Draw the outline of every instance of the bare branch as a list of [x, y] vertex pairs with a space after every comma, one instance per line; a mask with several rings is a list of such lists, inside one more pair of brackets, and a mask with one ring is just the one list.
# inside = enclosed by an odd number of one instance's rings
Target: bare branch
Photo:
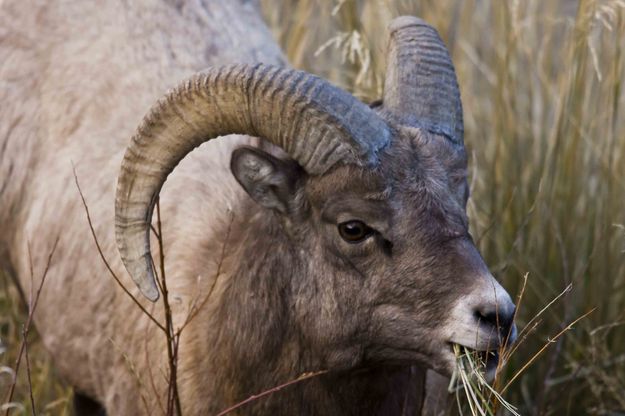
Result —
[[105, 256], [102, 250], [94, 228], [88, 207], [79, 183], [75, 167], [73, 165], [73, 171], [75, 182], [83, 204], [91, 233], [99, 254], [107, 269], [118, 285], [131, 299], [149, 319], [153, 321], [162, 331], [166, 332], [165, 327], [157, 321], [155, 317], [147, 311], [144, 307], [129, 291], [123, 284], [119, 278], [112, 269]]
[[[58, 245], [60, 238], [58, 235], [48, 257], [47, 262], [34, 299], [29, 302], [27, 322], [25, 323], [22, 331], [23, 335], [14, 369], [14, 377], [7, 398], [6, 402], [9, 403], [12, 401], [16, 386], [18, 373], [22, 358], [26, 350], [26, 340], [33, 318], [43, 286], [49, 271], [52, 259]], [[5, 416], [9, 416], [10, 407], [7, 407]], [[29, 259], [32, 258], [29, 244], [28, 248], [29, 252]], [[29, 385], [30, 383], [30, 374], [28, 374], [29, 378]], [[32, 260], [31, 262], [31, 273], [32, 271]], [[31, 298], [32, 296], [32, 285], [31, 287]], [[33, 412], [34, 410], [34, 399], [33, 401]], [[32, 397], [32, 387], [31, 389], [31, 399]]]
[[514, 381], [536, 360], [546, 349], [566, 332], [572, 329], [575, 324], [596, 310], [593, 308], [573, 321], [569, 324], [552, 338], [535, 354], [525, 363], [521, 369], [517, 371], [500, 392], [502, 395]]
[[281, 390], [282, 389], [301, 382], [327, 373], [329, 370], [320, 370], [320, 371], [305, 373], [301, 375], [297, 378], [255, 395], [253, 395], [246, 399], [224, 410], [217, 414], [217, 416], [223, 416], [227, 414], [261, 398], [265, 397]]
[[165, 260], [160, 205], [160, 200], [158, 197], [156, 201], [157, 221], [157, 229], [156, 234], [159, 247], [159, 255], [160, 277], [157, 282], [160, 280], [160, 286], [165, 316], [166, 328], [167, 346], [169, 369], [168, 397], [167, 404], [167, 415], [174, 415], [174, 407], [176, 411], [175, 414], [181, 416], [182, 414], [178, 391], [177, 382], [178, 349], [180, 332], [174, 332], [173, 315], [169, 299], [169, 294], [167, 286], [165, 270]]
[[36, 416], [37, 412], [36, 413], [35, 401], [33, 395], [33, 386], [31, 376], [31, 370], [27, 342], [27, 338], [28, 334], [23, 327], [22, 334], [22, 340], [24, 347], [24, 354], [26, 365], [29, 396], [31, 405], [32, 416]]
[[197, 315], [200, 310], [204, 307], [208, 300], [211, 296], [213, 292], [220, 274], [225, 256], [226, 251], [229, 241], [231, 233], [232, 226], [235, 214], [231, 213], [226, 234], [223, 245], [219, 260], [213, 281], [210, 288], [208, 292], [202, 301], [199, 306], [196, 307], [194, 302], [190, 311], [185, 321], [181, 327], [177, 332], [181, 332]]

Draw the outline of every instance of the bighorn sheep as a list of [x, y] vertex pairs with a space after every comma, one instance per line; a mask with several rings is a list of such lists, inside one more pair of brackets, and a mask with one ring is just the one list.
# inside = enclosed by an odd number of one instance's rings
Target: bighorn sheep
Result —
[[[179, 389], [184, 415], [211, 415], [245, 398], [309, 371], [330, 370], [327, 374], [305, 381], [242, 409], [249, 414], [401, 414], [415, 414], [422, 406], [425, 368], [449, 374], [454, 365], [450, 342], [481, 350], [495, 348], [512, 327], [514, 303], [489, 272], [470, 237], [465, 212], [468, 191], [460, 96], [450, 56], [434, 29], [415, 17], [402, 17], [391, 22], [384, 104], [372, 109], [320, 78], [287, 68], [282, 54], [271, 38], [252, 1], [99, 1], [0, 2], [0, 228], [0, 253], [5, 269], [17, 277], [25, 291], [31, 286], [27, 251], [32, 253], [36, 273], [41, 270], [56, 238], [61, 236], [34, 321], [62, 376], [83, 395], [103, 405], [109, 415], [159, 414], [166, 385], [166, 342], [151, 322], [113, 282], [96, 252], [73, 179], [74, 164], [106, 258], [128, 288], [133, 286], [124, 269], [148, 299], [158, 298], [150, 257], [149, 229], [154, 204], [160, 191], [166, 269], [175, 322], [180, 325], [192, 303], [212, 290], [209, 300], [185, 330], [180, 342]], [[164, 91], [178, 84], [149, 111], [141, 123], [141, 116]], [[140, 301], [161, 320], [160, 310], [144, 298]], [[222, 138], [192, 150], [210, 139], [231, 134], [246, 135]]]

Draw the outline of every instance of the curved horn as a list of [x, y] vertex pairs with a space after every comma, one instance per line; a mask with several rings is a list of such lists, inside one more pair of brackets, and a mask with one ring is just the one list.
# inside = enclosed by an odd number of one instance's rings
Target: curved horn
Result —
[[148, 299], [155, 301], [158, 297], [149, 243], [149, 232], [153, 208], [159, 192], [168, 175], [185, 156], [200, 144], [219, 136], [234, 134], [243, 134], [261, 137], [281, 147], [309, 173], [315, 175], [322, 174], [338, 162], [366, 165], [377, 163], [377, 152], [390, 142], [390, 129], [373, 111], [346, 92], [317, 77], [304, 72], [258, 64], [254, 66], [241, 65], [210, 69], [195, 76], [170, 92], [154, 106], [142, 122], [132, 139], [123, 159], [116, 194], [115, 227], [117, 244], [124, 264], [133, 280]]
[[454, 144], [463, 146], [463, 127], [462, 108], [457, 80], [451, 59], [445, 46], [435, 29], [420, 19], [412, 16], [403, 16], [393, 20], [389, 26], [390, 36], [387, 59], [387, 69], [384, 90], [383, 108], [389, 111], [400, 123], [422, 128], [450, 139]]

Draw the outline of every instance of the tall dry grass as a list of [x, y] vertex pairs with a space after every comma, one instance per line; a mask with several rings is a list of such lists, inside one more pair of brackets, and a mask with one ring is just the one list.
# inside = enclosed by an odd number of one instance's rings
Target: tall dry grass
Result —
[[518, 293], [527, 272], [528, 284], [517, 320], [521, 327], [570, 283], [573, 289], [541, 317], [539, 326], [527, 337], [506, 368], [508, 378], [529, 361], [541, 347], [576, 318], [596, 307], [595, 311], [551, 345], [506, 392], [506, 398], [519, 407], [521, 414], [571, 414], [625, 412], [625, 97], [622, 86], [625, 75], [625, 0], [513, 0], [379, 0], [375, 1], [263, 0], [265, 13], [293, 65], [324, 76], [369, 102], [381, 97], [384, 71], [385, 27], [391, 18], [403, 14], [419, 15], [437, 28], [450, 49], [458, 74], [464, 106], [466, 142], [470, 155], [472, 193], [469, 208], [473, 235], [491, 268], [511, 293]]
[[[386, 25], [395, 15], [416, 14], [437, 27], [450, 49], [458, 74], [465, 111], [465, 138], [470, 154], [472, 197], [469, 204], [472, 232], [492, 270], [512, 293], [518, 293], [527, 272], [528, 282], [517, 320], [521, 327], [570, 283], [573, 288], [539, 318], [540, 325], [530, 332], [505, 369], [508, 380], [566, 325], [591, 309], [597, 309], [556, 341], [506, 391], [505, 397], [524, 415], [618, 414], [625, 411], [625, 96], [621, 83], [625, 78], [625, 1], [621, 0], [284, 0], [261, 0], [267, 19], [294, 66], [324, 76], [368, 102], [382, 97]], [[71, 391], [54, 377], [54, 370], [33, 333], [29, 345], [35, 401], [39, 414], [66, 414]], [[18, 352], [5, 346], [18, 344], [25, 312], [7, 278], [0, 275], [0, 365], [12, 366]], [[30, 413], [26, 375], [21, 374], [15, 399]], [[0, 393], [4, 392], [10, 375], [0, 369]]]

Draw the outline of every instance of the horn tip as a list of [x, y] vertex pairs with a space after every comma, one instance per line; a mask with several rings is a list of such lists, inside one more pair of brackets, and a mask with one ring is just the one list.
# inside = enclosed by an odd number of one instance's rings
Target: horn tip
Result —
[[421, 26], [425, 26], [430, 27], [429, 23], [428, 25], [423, 19], [413, 16], [405, 15], [404, 16], [400, 16], [392, 20], [389, 25], [388, 29], [391, 34], [397, 31], [408, 27]]
[[153, 302], [159, 299], [159, 292], [154, 275], [151, 269], [151, 261], [146, 260], [145, 262], [141, 261], [135, 262], [137, 263], [127, 265], [127, 269], [131, 277], [143, 296]]
[[144, 279], [142, 281], [138, 286], [140, 290], [144, 297], [145, 297], [152, 302], [156, 302], [159, 298], [159, 293], [155, 283], [154, 278], [150, 272], [147, 277]]

